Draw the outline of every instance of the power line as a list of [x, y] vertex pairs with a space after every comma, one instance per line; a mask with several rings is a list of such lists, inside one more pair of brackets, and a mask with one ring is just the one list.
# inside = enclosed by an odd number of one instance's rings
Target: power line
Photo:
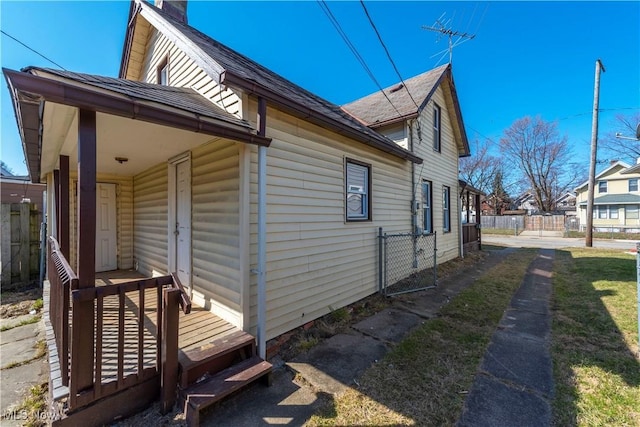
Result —
[[419, 108], [417, 103], [412, 96], [401, 75], [395, 63], [392, 58], [388, 49], [385, 44], [366, 7], [363, 0], [360, 0], [361, 5], [369, 21], [369, 22], [377, 36], [377, 37], [385, 52], [403, 86], [407, 92], [410, 98], [418, 110]]
[[0, 30], [1, 33], [15, 41], [26, 48], [40, 56], [51, 63], [65, 71], [69, 71], [64, 68], [64, 67], [47, 57], [36, 50], [32, 48], [16, 38], [7, 33], [3, 30]]
[[399, 116], [402, 115], [401, 114], [384, 91], [382, 87], [365, 61], [348, 37], [324, 0], [317, 0], [317, 2], [340, 36], [369, 76]]

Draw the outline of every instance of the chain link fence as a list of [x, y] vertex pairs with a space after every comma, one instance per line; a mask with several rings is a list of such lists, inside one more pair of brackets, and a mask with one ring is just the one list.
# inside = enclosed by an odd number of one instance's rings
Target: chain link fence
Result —
[[426, 234], [403, 233], [395, 234], [384, 233], [380, 227], [379, 232], [379, 272], [381, 293], [387, 296], [428, 289], [436, 286], [437, 276], [436, 233]]

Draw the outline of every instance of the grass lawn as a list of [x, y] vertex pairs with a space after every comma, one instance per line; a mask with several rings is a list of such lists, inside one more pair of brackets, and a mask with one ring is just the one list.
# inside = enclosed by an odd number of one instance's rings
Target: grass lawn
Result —
[[638, 356], [636, 296], [636, 261], [634, 256], [600, 249], [577, 248], [557, 252], [554, 268], [554, 288], [552, 342], [556, 396], [553, 406], [555, 424], [565, 426], [640, 426], [640, 360]]
[[318, 414], [311, 418], [307, 425], [421, 425], [453, 425], [458, 418], [484, 352], [496, 327], [511, 299], [514, 290], [519, 287], [528, 266], [536, 254], [536, 250], [519, 250], [506, 257], [502, 263], [490, 270], [472, 286], [463, 291], [442, 309], [439, 317], [426, 322], [386, 355], [382, 361], [368, 370], [359, 381], [359, 386], [338, 396]]

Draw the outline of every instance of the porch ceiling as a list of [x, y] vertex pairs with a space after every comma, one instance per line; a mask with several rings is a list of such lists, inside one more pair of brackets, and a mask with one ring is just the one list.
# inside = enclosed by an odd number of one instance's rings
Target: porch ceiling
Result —
[[[97, 150], [97, 173], [132, 176], [139, 173], [170, 158], [210, 141], [220, 139], [213, 136], [98, 112], [96, 116]], [[43, 149], [41, 157], [41, 171], [42, 177], [58, 167], [59, 155], [69, 156], [71, 168], [77, 163], [78, 123], [78, 108], [46, 101], [43, 118]], [[126, 162], [121, 163], [115, 160], [116, 157], [128, 158]]]

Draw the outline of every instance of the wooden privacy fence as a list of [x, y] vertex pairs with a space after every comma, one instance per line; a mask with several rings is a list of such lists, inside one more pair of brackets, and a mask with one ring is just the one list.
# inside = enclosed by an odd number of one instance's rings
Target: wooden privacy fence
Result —
[[1, 257], [1, 281], [3, 286], [20, 282], [25, 284], [32, 280], [37, 280], [39, 276], [40, 254], [40, 232], [41, 214], [36, 208], [34, 204], [26, 203], [2, 203], [0, 211], [1, 230], [0, 235]]

